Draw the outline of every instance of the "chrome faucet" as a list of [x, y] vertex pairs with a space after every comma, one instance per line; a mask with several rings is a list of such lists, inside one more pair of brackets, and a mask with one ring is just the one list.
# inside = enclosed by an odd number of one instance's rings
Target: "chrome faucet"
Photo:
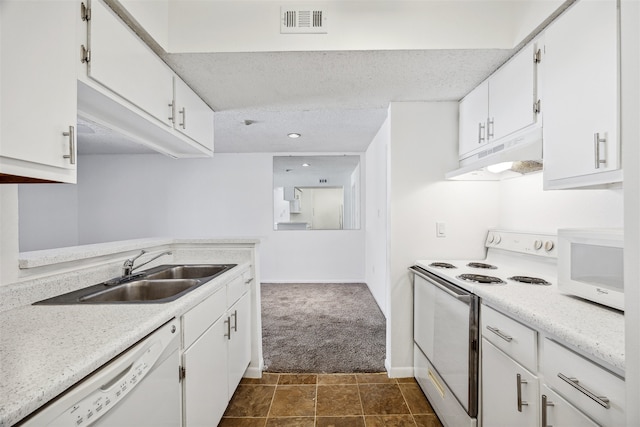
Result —
[[123, 265], [122, 270], [122, 277], [125, 278], [132, 276], [133, 271], [153, 261], [162, 256], [166, 255], [170, 255], [173, 253], [170, 251], [166, 251], [161, 253], [157, 255], [145, 262], [134, 267], [134, 263], [138, 258], [147, 253], [145, 250], [141, 250], [139, 254], [132, 258], [126, 260]]

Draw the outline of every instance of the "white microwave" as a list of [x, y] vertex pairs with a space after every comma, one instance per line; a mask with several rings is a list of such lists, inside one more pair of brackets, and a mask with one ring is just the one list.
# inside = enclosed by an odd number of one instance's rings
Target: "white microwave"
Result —
[[624, 237], [622, 229], [558, 229], [558, 288], [561, 292], [578, 296], [582, 298], [620, 310], [624, 310], [624, 286], [623, 259]]

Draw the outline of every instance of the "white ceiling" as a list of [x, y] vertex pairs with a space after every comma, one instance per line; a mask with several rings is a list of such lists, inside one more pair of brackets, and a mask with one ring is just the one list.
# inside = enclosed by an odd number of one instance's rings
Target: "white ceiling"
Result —
[[[512, 54], [512, 50], [467, 50], [335, 51], [321, 52], [213, 53], [168, 54], [165, 60], [215, 111], [215, 151], [222, 153], [274, 152], [364, 152], [387, 116], [387, 107], [391, 101], [457, 101], [491, 73]], [[78, 134], [80, 154], [149, 153], [153, 151], [118, 135], [101, 130], [97, 126], [81, 127]], [[303, 137], [293, 140], [287, 137], [290, 132], [300, 133]]]
[[[512, 50], [491, 50], [348, 51], [312, 52], [220, 53], [170, 54], [166, 59], [175, 70], [215, 111], [215, 151], [230, 153], [265, 152], [364, 152], [386, 118], [388, 105], [392, 101], [458, 101], [511, 55]], [[292, 141], [286, 135], [291, 132], [301, 133], [302, 137]]]

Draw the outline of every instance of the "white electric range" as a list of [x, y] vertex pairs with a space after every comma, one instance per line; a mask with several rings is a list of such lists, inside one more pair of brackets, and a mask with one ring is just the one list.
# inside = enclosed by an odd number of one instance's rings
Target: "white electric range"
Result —
[[485, 242], [487, 253], [485, 258], [480, 260], [419, 260], [410, 270], [414, 276], [414, 375], [443, 423], [448, 426], [476, 427], [478, 422], [479, 396], [480, 299], [476, 294], [480, 288], [495, 287], [523, 286], [541, 289], [557, 287], [556, 270], [557, 262], [556, 235], [499, 230], [489, 230]]
[[489, 230], [485, 242], [487, 253], [486, 258], [479, 260], [445, 260], [441, 259], [427, 260], [420, 260], [416, 262], [417, 266], [451, 283], [473, 293], [477, 287], [488, 286], [507, 286], [513, 283], [529, 284], [533, 286], [557, 286], [557, 235], [534, 233], [518, 232], [502, 230]]

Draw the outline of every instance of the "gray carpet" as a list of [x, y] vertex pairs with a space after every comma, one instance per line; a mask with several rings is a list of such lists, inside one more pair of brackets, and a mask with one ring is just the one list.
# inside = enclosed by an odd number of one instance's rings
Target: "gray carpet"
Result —
[[384, 372], [386, 320], [365, 284], [297, 284], [263, 283], [261, 288], [262, 300], [263, 355], [267, 372], [318, 373]]

